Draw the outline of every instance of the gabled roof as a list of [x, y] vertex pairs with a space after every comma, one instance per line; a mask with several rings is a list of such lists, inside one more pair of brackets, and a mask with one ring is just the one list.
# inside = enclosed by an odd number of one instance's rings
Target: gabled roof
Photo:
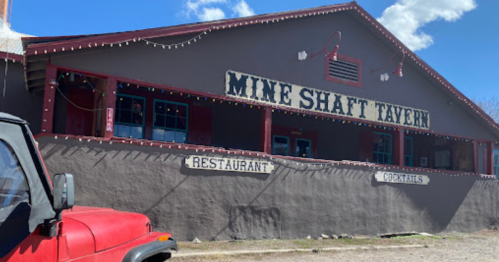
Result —
[[429, 78], [440, 85], [444, 91], [453, 96], [461, 102], [465, 109], [478, 116], [491, 127], [499, 138], [499, 126], [493, 119], [442, 76], [414, 53], [373, 17], [354, 1], [349, 3], [339, 4], [306, 9], [258, 15], [248, 17], [189, 24], [115, 33], [72, 36], [46, 37], [33, 37], [23, 38], [23, 44], [25, 48], [25, 57], [34, 56], [58, 52], [70, 52], [74, 49], [80, 49], [101, 47], [108, 46], [140, 40], [149, 40], [155, 38], [200, 33], [215, 30], [220, 30], [259, 24], [265, 24], [319, 15], [326, 15], [337, 12], [347, 12], [360, 21], [375, 35], [391, 46], [395, 49], [405, 52], [407, 56], [419, 70], [425, 72]]

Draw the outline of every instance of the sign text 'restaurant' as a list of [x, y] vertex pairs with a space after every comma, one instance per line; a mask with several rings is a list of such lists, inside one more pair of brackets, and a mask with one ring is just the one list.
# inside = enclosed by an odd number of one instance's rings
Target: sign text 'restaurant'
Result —
[[400, 173], [377, 171], [375, 175], [375, 179], [377, 182], [394, 183], [408, 184], [423, 185], [427, 185], [430, 181], [429, 177], [425, 175], [408, 174]]
[[430, 116], [428, 111], [382, 102], [356, 97], [343, 95], [335, 93], [291, 84], [230, 70], [226, 72], [226, 95], [232, 97], [285, 107], [340, 116], [369, 121], [422, 129], [429, 129], [430, 123]]
[[264, 173], [271, 174], [274, 168], [273, 163], [268, 161], [261, 161], [245, 159], [227, 158], [223, 158], [204, 156], [190, 155], [192, 156], [186, 156], [185, 161], [185, 165], [187, 168], [198, 169], [212, 170], [227, 171], [246, 172], [255, 173]]

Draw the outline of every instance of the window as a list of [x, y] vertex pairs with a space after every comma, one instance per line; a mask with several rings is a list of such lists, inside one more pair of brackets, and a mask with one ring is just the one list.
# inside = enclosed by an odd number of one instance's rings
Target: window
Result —
[[326, 56], [326, 70], [325, 74], [326, 76], [326, 80], [358, 87], [362, 87], [362, 65], [361, 60], [349, 57], [337, 53], [337, 61], [334, 61], [330, 55]]
[[145, 121], [144, 117], [145, 113], [145, 98], [134, 96], [122, 94], [118, 94], [117, 97], [116, 105], [115, 122], [114, 135], [118, 137], [137, 138], [142, 139], [144, 135], [144, 127]]
[[494, 150], [494, 156], [493, 163], [494, 175], [499, 178], [499, 150]]
[[188, 126], [188, 105], [186, 104], [161, 100], [154, 100], [154, 110], [153, 139], [155, 140], [171, 142], [184, 143], [186, 142]]
[[373, 158], [373, 162], [381, 164], [391, 164], [392, 162], [392, 138], [391, 134], [374, 132], [374, 137]]
[[29, 191], [27, 183], [24, 172], [21, 167], [17, 158], [12, 148], [4, 142], [5, 141], [0, 140], [0, 209], [11, 205], [15, 204], [24, 200], [28, 200], [29, 196]]
[[273, 147], [272, 154], [277, 155], [289, 156], [289, 138], [284, 136], [280, 136], [274, 135], [273, 138]]
[[413, 138], [411, 137], [406, 137], [408, 136], [404, 137], [404, 165], [410, 167], [414, 166], [413, 165]]
[[299, 157], [303, 157], [307, 158], [311, 157], [311, 141], [307, 139], [296, 139], [296, 156]]

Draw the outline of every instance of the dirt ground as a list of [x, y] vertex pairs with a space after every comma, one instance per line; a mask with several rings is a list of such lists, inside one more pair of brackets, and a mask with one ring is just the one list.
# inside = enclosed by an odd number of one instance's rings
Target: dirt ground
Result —
[[[457, 233], [449, 233], [437, 235], [433, 237], [412, 236], [408, 237], [399, 237], [387, 239], [372, 238], [327, 240], [309, 240], [305, 239], [289, 240], [232, 241], [204, 242], [200, 244], [195, 244], [187, 242], [180, 242], [178, 247], [182, 250], [177, 254], [188, 254], [218, 251], [263, 250], [296, 249], [314, 249], [316, 252], [297, 252], [245, 255], [214, 255], [190, 257], [174, 257], [169, 261], [176, 262], [213, 261], [220, 262], [243, 261], [243, 262], [262, 261], [290, 262], [299, 261], [394, 261], [478, 261], [482, 262], [493, 261], [499, 261], [499, 230], [487, 230], [469, 234]], [[405, 245], [420, 245], [424, 247], [409, 248], [345, 251], [322, 251], [321, 248], [336, 247], [362, 247], [385, 246], [402, 246]]]

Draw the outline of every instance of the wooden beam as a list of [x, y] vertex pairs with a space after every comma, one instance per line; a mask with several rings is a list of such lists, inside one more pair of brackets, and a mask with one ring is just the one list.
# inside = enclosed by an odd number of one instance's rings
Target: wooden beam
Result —
[[272, 117], [272, 109], [269, 107], [264, 107], [262, 111], [261, 133], [261, 151], [267, 154], [271, 154], [271, 143], [272, 139], [271, 135]]
[[107, 88], [105, 104], [106, 106], [105, 116], [106, 123], [104, 127], [105, 133], [105, 138], [109, 139], [113, 137], [114, 135], [114, 121], [116, 101], [116, 94], [117, 82], [116, 78], [112, 77], [111, 77], [107, 79]]
[[46, 73], [45, 86], [44, 100], [43, 104], [42, 125], [42, 133], [52, 133], [53, 127], [54, 108], [56, 88], [57, 68], [51, 65], [47, 65]]
[[486, 161], [487, 165], [484, 169], [485, 173], [490, 175], [494, 175], [494, 142], [490, 141], [486, 143], [487, 145], [487, 151], [486, 149], [487, 155], [483, 157], [486, 157]]
[[474, 171], [477, 175], [479, 173], [478, 164], [478, 148], [479, 148], [478, 144], [478, 140], [474, 139], [476, 140], [473, 140], [473, 144], [474, 160]]
[[395, 136], [394, 147], [393, 164], [396, 165], [401, 166], [401, 167], [405, 166], [404, 155], [404, 147], [405, 149], [404, 140], [404, 131], [400, 129], [399, 131], [396, 131]]

